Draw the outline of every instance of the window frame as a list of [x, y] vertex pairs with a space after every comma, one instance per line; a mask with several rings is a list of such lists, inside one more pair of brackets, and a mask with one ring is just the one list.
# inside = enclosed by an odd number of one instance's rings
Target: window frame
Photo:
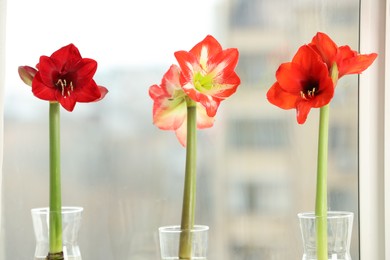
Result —
[[[6, 0], [0, 0], [0, 231], [2, 228], [2, 198], [2, 194], [1, 190], [2, 184], [2, 176], [3, 154], [3, 120], [4, 100], [5, 78], [5, 42], [6, 24], [5, 26], [6, 20]], [[2, 241], [1, 236], [0, 237], [0, 241]], [[1, 242], [0, 247], [1, 249]]]
[[4, 108], [4, 100], [5, 78], [5, 45], [6, 23], [6, 0], [0, 0], [0, 255], [0, 259], [4, 259], [4, 254], [3, 256], [5, 250], [3, 250], [4, 246], [3, 232], [1, 232], [3, 230], [2, 219], [2, 179], [3, 157], [3, 137], [4, 121], [3, 117], [4, 113], [3, 114]]
[[390, 105], [384, 101], [389, 100], [390, 94], [384, 90], [389, 87], [389, 78], [385, 72], [389, 72], [386, 63], [390, 62], [388, 52], [390, 46], [388, 41], [390, 20], [388, 10], [390, 6], [390, 0], [361, 0], [360, 39], [360, 49], [361, 53], [377, 52], [379, 55], [373, 66], [360, 76], [359, 93], [359, 204], [360, 260], [379, 259], [386, 259], [390, 257], [390, 226], [385, 222], [390, 216], [390, 191], [385, 189], [386, 185], [390, 185], [389, 169], [390, 147], [389, 137], [390, 133]]
[[[384, 129], [385, 133], [384, 140], [384, 174], [385, 176], [384, 187], [390, 187], [390, 102], [384, 102], [384, 108], [385, 118]], [[390, 60], [390, 14], [388, 11], [385, 15], [386, 15], [385, 48], [385, 66], [384, 70], [385, 80], [385, 86], [388, 90], [390, 86], [390, 70], [389, 68]], [[390, 256], [390, 227], [389, 223], [384, 223], [385, 231], [385, 247], [384, 251], [386, 257], [389, 258]], [[390, 220], [390, 189], [385, 189], [384, 197], [385, 203], [385, 219]], [[390, 92], [385, 90], [384, 100], [390, 100]], [[390, 10], [390, 0], [387, 0], [385, 10]]]

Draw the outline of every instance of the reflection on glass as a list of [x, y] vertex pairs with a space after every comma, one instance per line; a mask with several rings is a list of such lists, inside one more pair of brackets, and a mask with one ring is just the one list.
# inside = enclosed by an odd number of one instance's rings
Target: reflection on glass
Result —
[[[358, 44], [358, 0], [332, 1], [285, 0], [275, 1], [254, 0], [176, 1], [164, 1], [150, 0], [138, 5], [113, 1], [106, 5], [95, 4], [97, 14], [90, 14], [85, 5], [76, 10], [61, 6], [62, 13], [72, 11], [85, 16], [72, 16], [80, 25], [71, 28], [83, 56], [94, 56], [98, 61], [97, 81], [111, 90], [108, 96], [97, 106], [77, 106], [71, 117], [64, 111], [62, 115], [62, 165], [64, 205], [85, 207], [79, 242], [84, 259], [157, 259], [159, 255], [157, 233], [159, 225], [179, 225], [185, 150], [178, 144], [173, 132], [162, 132], [152, 125], [152, 102], [147, 93], [149, 86], [161, 80], [161, 76], [174, 61], [173, 51], [190, 48], [207, 34], [213, 34], [225, 47], [237, 47], [240, 51], [238, 70], [242, 83], [234, 97], [222, 104], [214, 128], [199, 131], [197, 224], [209, 225], [209, 259], [243, 260], [258, 259], [298, 259], [303, 256], [297, 213], [314, 210], [314, 202], [318, 116], [313, 110], [305, 125], [297, 125], [294, 111], [286, 113], [268, 103], [264, 95], [274, 81], [274, 73], [280, 63], [290, 60], [298, 46], [308, 42], [317, 31], [324, 31], [339, 43], [346, 43], [355, 49]], [[33, 256], [34, 244], [32, 225], [29, 213], [31, 208], [48, 206], [48, 165], [47, 104], [32, 97], [18, 79], [15, 65], [34, 64], [41, 53], [49, 54], [58, 47], [68, 43], [45, 42], [45, 48], [27, 48], [33, 60], [17, 59], [17, 52], [26, 53], [24, 45], [15, 41], [16, 32], [12, 31], [13, 20], [22, 19], [12, 7], [25, 3], [19, 0], [9, 4], [9, 44], [20, 46], [8, 55], [7, 92], [5, 111], [4, 183], [3, 188], [5, 259], [28, 259]], [[352, 259], [358, 259], [357, 198], [357, 77], [349, 76], [340, 80], [336, 96], [331, 105], [330, 149], [329, 160], [329, 205], [331, 210], [346, 210], [355, 212], [355, 218], [351, 251]], [[197, 23], [189, 21], [189, 11], [200, 4], [202, 8], [193, 12], [198, 15], [206, 9], [205, 18]], [[139, 66], [141, 58], [129, 55], [133, 47], [146, 61]], [[107, 56], [117, 56], [117, 49], [124, 58], [109, 63]], [[54, 4], [48, 4], [46, 14], [59, 13]], [[188, 22], [192, 25], [173, 32], [172, 25], [182, 26]], [[150, 13], [148, 6], [156, 6], [165, 11]], [[88, 26], [85, 22], [89, 16], [99, 27]], [[142, 13], [135, 22], [126, 19], [137, 13]], [[110, 11], [114, 18], [98, 22]], [[64, 27], [66, 20], [56, 19], [56, 26]], [[91, 38], [96, 39], [89, 50]]]

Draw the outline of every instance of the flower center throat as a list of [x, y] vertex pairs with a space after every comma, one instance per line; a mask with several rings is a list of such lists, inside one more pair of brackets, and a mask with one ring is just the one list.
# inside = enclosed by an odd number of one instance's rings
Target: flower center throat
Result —
[[303, 89], [300, 92], [301, 98], [305, 100], [309, 100], [313, 98], [318, 94], [319, 86], [319, 85], [317, 81], [313, 79], [309, 79], [304, 85]]
[[300, 93], [302, 99], [307, 100], [311, 99], [315, 96], [316, 92], [317, 91], [315, 87], [313, 87], [310, 91], [310, 89], [305, 92], [301, 90]]
[[74, 87], [72, 81], [69, 82], [69, 85], [66, 79], [58, 79], [58, 80], [55, 85], [57, 87], [61, 89], [61, 95], [66, 98], [66, 97], [71, 95], [71, 91], [72, 92], [74, 91]]

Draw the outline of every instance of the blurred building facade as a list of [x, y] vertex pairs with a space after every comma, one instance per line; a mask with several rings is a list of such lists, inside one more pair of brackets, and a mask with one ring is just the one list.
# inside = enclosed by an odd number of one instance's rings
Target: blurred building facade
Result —
[[[225, 230], [217, 235], [220, 259], [299, 259], [302, 253], [301, 244], [295, 238], [300, 236], [296, 214], [300, 212], [314, 210], [318, 123], [318, 111], [312, 110], [304, 126], [298, 126], [295, 120], [295, 111], [287, 112], [269, 105], [266, 100], [266, 92], [274, 82], [276, 70], [281, 63], [290, 61], [299, 46], [309, 42], [319, 28], [324, 28], [335, 41], [352, 45], [357, 43], [359, 11], [358, 1], [328, 1], [320, 4], [315, 1], [295, 1], [283, 0], [271, 2], [259, 0], [229, 0], [221, 9], [221, 17], [226, 17], [226, 26], [225, 33], [227, 45], [237, 47], [240, 52], [238, 71], [243, 83], [224, 112], [224, 126], [225, 132], [221, 142], [216, 183], [224, 187], [217, 189], [223, 194], [216, 198], [227, 198], [227, 203], [217, 203], [218, 227]], [[331, 106], [331, 119], [329, 133], [329, 187], [328, 191], [329, 209], [351, 211], [355, 212], [355, 220], [352, 247], [353, 258], [358, 258], [358, 244], [357, 214], [358, 204], [357, 189], [358, 185], [357, 128], [357, 77], [341, 79]]]

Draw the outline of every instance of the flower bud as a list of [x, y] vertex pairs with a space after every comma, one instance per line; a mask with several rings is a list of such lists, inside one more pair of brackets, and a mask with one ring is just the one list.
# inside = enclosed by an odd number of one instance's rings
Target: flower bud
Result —
[[18, 70], [19, 75], [23, 82], [31, 87], [32, 85], [32, 81], [34, 77], [37, 72], [37, 70], [31, 67], [27, 66], [20, 66], [19, 65]]

